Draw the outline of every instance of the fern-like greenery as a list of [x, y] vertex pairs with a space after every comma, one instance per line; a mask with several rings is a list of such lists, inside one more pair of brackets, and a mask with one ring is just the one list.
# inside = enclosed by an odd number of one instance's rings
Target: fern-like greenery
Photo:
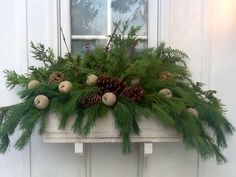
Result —
[[[29, 67], [30, 72], [26, 75], [19, 75], [14, 71], [5, 71], [6, 77], [6, 86], [11, 89], [18, 85], [22, 86], [22, 90], [17, 94], [23, 99], [21, 103], [14, 105], [0, 108], [0, 152], [4, 153], [10, 145], [10, 137], [18, 126], [22, 133], [15, 145], [16, 149], [21, 150], [28, 142], [34, 129], [38, 125], [40, 135], [44, 132], [48, 111], [52, 111], [57, 113], [60, 120], [60, 124], [58, 128], [63, 129], [71, 116], [76, 114], [76, 119], [73, 126], [71, 127], [73, 131], [85, 136], [89, 134], [97, 119], [106, 115], [108, 111], [111, 111], [115, 120], [115, 124], [123, 140], [122, 148], [124, 153], [131, 153], [130, 137], [131, 133], [140, 134], [139, 121], [142, 117], [157, 119], [167, 128], [174, 128], [183, 135], [184, 144], [190, 149], [196, 149], [202, 158], [206, 159], [212, 157], [216, 157], [217, 162], [226, 162], [226, 158], [221, 154], [221, 149], [227, 147], [227, 135], [233, 134], [234, 128], [225, 117], [224, 107], [219, 99], [215, 97], [215, 91], [210, 90], [206, 91], [202, 89], [202, 83], [194, 83], [191, 79], [185, 60], [189, 58], [185, 53], [179, 50], [166, 47], [163, 42], [156, 48], [151, 48], [140, 51], [134, 50], [139, 41], [136, 36], [141, 27], [133, 27], [129, 28], [128, 24], [124, 23], [122, 29], [118, 28], [119, 33], [110, 35], [111, 45], [104, 48], [98, 47], [93, 51], [87, 51], [82, 55], [77, 55], [69, 54], [56, 59], [51, 48], [45, 49], [44, 45], [31, 43], [32, 52], [35, 59], [43, 62], [44, 67]], [[98, 85], [90, 86], [85, 84], [88, 74], [103, 75], [122, 79], [129, 87], [133, 78], [139, 78], [140, 82], [139, 85], [144, 91], [144, 96], [141, 102], [135, 102], [121, 94], [117, 96], [117, 103], [111, 107], [105, 106], [101, 101], [93, 105], [84, 105], [83, 100], [90, 95], [100, 91]], [[48, 78], [50, 74], [58, 71], [63, 72], [66, 80], [70, 81], [73, 85], [73, 89], [68, 93], [61, 93], [58, 89], [58, 83], [49, 83]], [[44, 95], [48, 97], [50, 102], [47, 108], [42, 110], [37, 109], [34, 104], [34, 100], [37, 95]], [[167, 88], [172, 91], [173, 97], [169, 98], [159, 92], [162, 88]], [[28, 89], [27, 85], [31, 79], [41, 82], [37, 87]], [[171, 78], [163, 80], [159, 77], [161, 73], [166, 71], [171, 74]], [[195, 108], [198, 113], [198, 119], [186, 110], [189, 108]], [[209, 133], [213, 131], [213, 135]]]

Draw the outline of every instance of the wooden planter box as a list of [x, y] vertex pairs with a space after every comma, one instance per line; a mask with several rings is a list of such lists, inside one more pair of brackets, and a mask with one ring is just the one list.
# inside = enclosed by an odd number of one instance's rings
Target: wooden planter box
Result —
[[[45, 132], [43, 136], [44, 143], [110, 143], [121, 142], [122, 138], [119, 135], [119, 133], [115, 126], [115, 122], [113, 117], [111, 113], [110, 113], [105, 117], [97, 119], [97, 120], [89, 135], [85, 138], [77, 133], [74, 133], [71, 129], [75, 119], [75, 117], [71, 117], [68, 122], [64, 130], [59, 130], [58, 127], [59, 123], [58, 116], [54, 113], [50, 113], [48, 119], [46, 126]], [[182, 136], [172, 129], [168, 129], [162, 126], [158, 119], [153, 119], [141, 118], [139, 124], [141, 131], [140, 135], [131, 135], [131, 142], [151, 143], [156, 142], [177, 142], [182, 141]]]

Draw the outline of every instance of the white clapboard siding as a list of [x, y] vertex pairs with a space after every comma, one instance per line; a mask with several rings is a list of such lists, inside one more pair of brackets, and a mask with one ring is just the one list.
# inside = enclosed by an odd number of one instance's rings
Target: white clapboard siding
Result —
[[[56, 144], [44, 144], [41, 137], [35, 133], [32, 139], [31, 144], [31, 177], [43, 177], [41, 176], [50, 177], [66, 177], [64, 176], [72, 177], [85, 176], [85, 158], [74, 154], [74, 146], [71, 144], [58, 145]], [[45, 0], [28, 0], [27, 3], [28, 32], [28, 43], [32, 42], [36, 43], [40, 42], [46, 46], [51, 46], [55, 50], [57, 55], [57, 38], [55, 37], [57, 34], [56, 26], [57, 22], [55, 16], [57, 12], [55, 8], [57, 5], [57, 1]], [[33, 59], [31, 54], [29, 50], [29, 66], [33, 65], [37, 65], [41, 64]]]
[[[205, 21], [206, 25], [205, 33], [206, 47], [205, 56], [209, 63], [208, 66], [208, 87], [211, 89], [215, 89], [218, 91], [218, 95], [222, 100], [228, 110], [226, 114], [230, 121], [233, 123], [234, 127], [236, 126], [236, 108], [235, 104], [236, 96], [235, 88], [236, 78], [234, 77], [236, 72], [236, 34], [235, 36], [236, 28], [236, 19], [235, 17], [236, 1], [232, 0], [224, 0], [226, 1], [218, 0], [214, 1], [210, 0], [206, 0], [205, 5]], [[236, 169], [235, 171], [236, 163], [236, 135], [229, 138], [228, 143], [228, 148], [224, 150], [224, 154], [228, 159], [228, 163], [224, 165], [217, 165], [214, 160], [210, 160], [208, 163], [204, 162], [200, 163], [199, 175], [202, 177], [221, 177], [236, 176]], [[212, 4], [214, 4], [214, 8], [212, 8]]]
[[[10, 105], [16, 103], [20, 101], [16, 94], [17, 88], [9, 92], [5, 87], [5, 79], [3, 73], [3, 71], [7, 69], [11, 70], [15, 70], [19, 73], [27, 73], [27, 63], [26, 40], [25, 29], [26, 19], [24, 1], [20, 3], [16, 0], [10, 1], [4, 0], [0, 2], [0, 27], [1, 25], [0, 33], [0, 40], [1, 38], [0, 47], [0, 96], [1, 100], [0, 102], [0, 106], [5, 106]], [[23, 177], [30, 177], [30, 161], [29, 146], [26, 147], [22, 152], [16, 151], [12, 148], [8, 149], [5, 155], [0, 155], [0, 176], [3, 177], [16, 177], [14, 176]], [[17, 131], [11, 139], [12, 142], [15, 142], [20, 133]]]
[[[174, 142], [170, 143], [154, 143], [153, 148], [153, 154], [149, 156], [143, 156], [143, 146], [136, 143], [133, 144], [133, 150], [132, 154], [126, 156], [121, 153], [121, 143], [104, 143], [88, 144], [84, 147], [85, 152], [82, 156], [74, 153], [74, 144], [64, 144], [44, 143], [43, 138], [35, 133], [32, 138], [30, 143], [22, 152], [18, 152], [11, 148], [8, 150], [6, 155], [0, 155], [0, 177], [75, 177], [180, 177], [235, 177], [236, 155], [236, 137], [235, 135], [229, 139], [229, 148], [224, 151], [229, 161], [226, 165], [217, 166], [214, 159], [206, 162], [201, 160], [195, 151], [185, 151], [183, 144]], [[194, 80], [199, 80], [207, 83], [206, 88], [213, 88], [218, 90], [218, 94], [222, 100], [227, 106], [228, 110], [227, 115], [230, 121], [236, 126], [236, 120], [234, 116], [236, 112], [235, 102], [236, 98], [235, 86], [236, 80], [235, 76], [236, 54], [236, 20], [235, 16], [236, 0], [157, 0], [159, 9], [158, 15], [158, 42], [164, 41], [170, 46], [185, 50], [192, 60], [188, 61]], [[5, 80], [2, 71], [6, 69], [13, 69], [20, 73], [26, 73], [29, 65], [39, 65], [39, 63], [32, 59], [29, 47], [30, 41], [36, 42], [40, 42], [55, 49], [56, 54], [60, 53], [61, 46], [57, 25], [60, 20], [58, 13], [59, 0], [1, 0], [0, 3], [0, 55], [0, 99], [1, 97], [0, 106], [16, 103], [20, 101], [16, 94], [17, 88], [9, 92], [4, 86]], [[20, 135], [17, 131], [12, 140]], [[61, 6], [66, 0], [61, 0]], [[69, 18], [64, 16], [60, 18]], [[69, 7], [61, 7], [64, 9]]]

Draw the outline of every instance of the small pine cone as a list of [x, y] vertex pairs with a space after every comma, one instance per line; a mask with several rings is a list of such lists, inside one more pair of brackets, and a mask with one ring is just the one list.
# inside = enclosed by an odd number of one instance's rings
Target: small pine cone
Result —
[[97, 82], [97, 86], [99, 87], [103, 94], [104, 93], [111, 92], [117, 95], [118, 94], [120, 94], [126, 86], [126, 84], [122, 79], [106, 76], [99, 76]]
[[57, 72], [54, 72], [50, 74], [48, 79], [48, 83], [59, 83], [65, 80], [65, 76], [64, 73], [56, 71]]
[[85, 105], [89, 106], [90, 105], [94, 105], [101, 102], [101, 96], [97, 93], [92, 93], [92, 94], [86, 97], [82, 100], [82, 104]]
[[141, 102], [144, 96], [144, 90], [140, 87], [127, 87], [123, 90], [122, 95], [133, 101], [140, 102]]
[[160, 80], [167, 80], [171, 78], [172, 77], [171, 73], [168, 72], [168, 71], [164, 71], [160, 73], [159, 76]]

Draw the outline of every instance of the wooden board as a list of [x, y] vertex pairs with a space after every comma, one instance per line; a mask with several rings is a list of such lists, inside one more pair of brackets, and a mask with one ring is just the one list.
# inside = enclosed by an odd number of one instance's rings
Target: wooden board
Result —
[[[58, 116], [54, 113], [49, 113], [48, 119], [45, 132], [43, 136], [44, 143], [102, 143], [102, 142], [106, 143], [110, 143], [121, 142], [122, 140], [119, 135], [119, 133], [115, 126], [115, 122], [113, 117], [111, 113], [110, 113], [105, 117], [97, 119], [94, 126], [91, 130], [90, 134], [86, 138], [72, 131], [71, 128], [75, 120], [75, 117], [71, 117], [68, 122], [64, 130], [58, 130], [59, 121]], [[131, 137], [131, 142], [177, 142], [182, 141], [182, 136], [172, 129], [168, 129], [162, 126], [158, 119], [153, 119], [141, 118], [139, 125], [141, 131], [140, 135], [136, 135], [132, 134]]]

